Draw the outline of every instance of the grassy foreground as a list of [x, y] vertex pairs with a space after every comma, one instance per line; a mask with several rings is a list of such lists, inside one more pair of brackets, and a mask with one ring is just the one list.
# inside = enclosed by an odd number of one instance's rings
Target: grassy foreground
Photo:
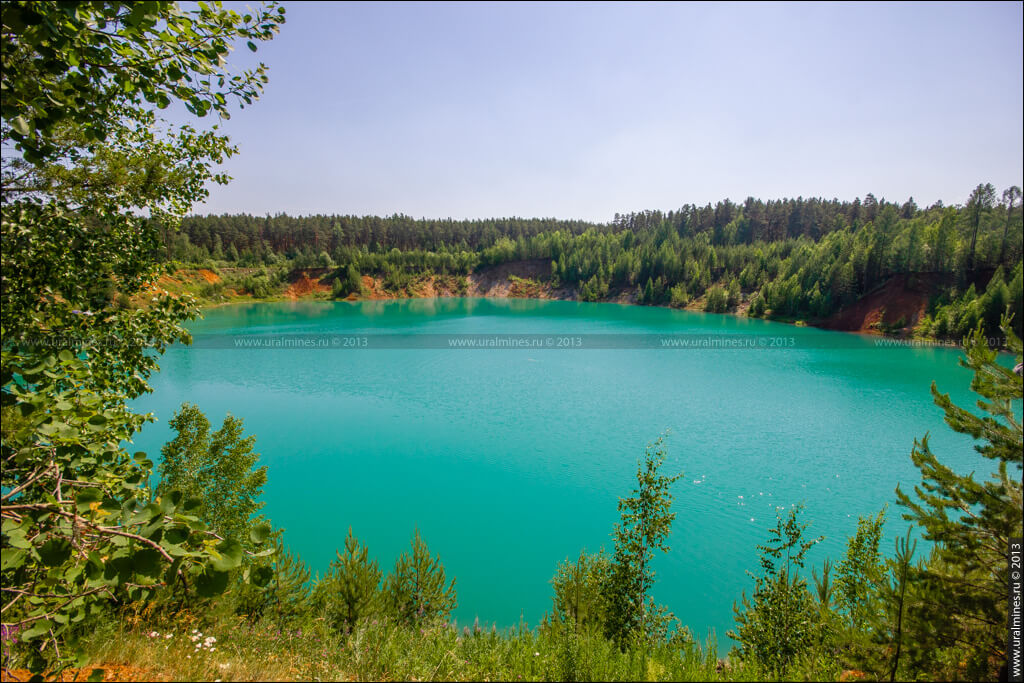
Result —
[[[512, 628], [504, 632], [475, 626], [437, 625], [421, 628], [403, 627], [386, 620], [367, 622], [348, 637], [341, 637], [317, 619], [301, 627], [280, 629], [267, 619], [253, 624], [236, 617], [201, 622], [187, 618], [176, 619], [174, 627], [112, 620], [94, 631], [88, 645], [92, 667], [127, 666], [144, 669], [155, 678], [170, 680], [370, 680], [393, 681], [462, 680], [494, 681], [587, 680], [632, 681], [733, 681], [772, 680], [750, 664], [721, 660], [714, 641], [678, 647], [664, 644], [622, 652], [608, 640], [595, 634], [580, 633], [577, 637], [563, 627]], [[792, 681], [857, 679], [859, 672], [845, 672], [823, 658], [801, 662], [788, 673]]]

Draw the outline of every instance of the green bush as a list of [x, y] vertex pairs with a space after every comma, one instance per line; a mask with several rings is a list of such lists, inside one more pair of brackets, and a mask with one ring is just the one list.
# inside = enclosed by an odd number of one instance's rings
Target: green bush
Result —
[[728, 310], [729, 295], [725, 289], [719, 285], [714, 285], [706, 291], [705, 312], [723, 313]]
[[332, 282], [332, 296], [335, 298], [343, 298], [353, 294], [361, 294], [363, 289], [361, 274], [353, 264], [349, 264], [345, 271], [344, 281], [336, 276]]
[[807, 524], [800, 524], [797, 519], [802, 505], [791, 509], [785, 522], [779, 512], [776, 527], [769, 530], [771, 537], [766, 545], [760, 546], [762, 573], [755, 577], [755, 586], [752, 601], [744, 593], [741, 598], [742, 609], [734, 604], [734, 611], [737, 628], [727, 634], [739, 643], [737, 654], [741, 659], [755, 664], [772, 677], [784, 678], [796, 661], [810, 656], [823, 639], [821, 614], [805, 580], [799, 576], [798, 569], [803, 567], [805, 553], [823, 538], [806, 541], [802, 540]]
[[748, 317], [761, 317], [765, 315], [766, 311], [766, 306], [764, 298], [759, 291], [751, 298], [747, 313]]
[[611, 560], [602, 550], [597, 553], [588, 555], [583, 550], [575, 562], [568, 559], [559, 564], [555, 575], [551, 581], [554, 589], [553, 604], [553, 618], [560, 622], [572, 624], [575, 630], [589, 628], [604, 629], [608, 606], [607, 586], [611, 572]]
[[686, 306], [690, 302], [690, 297], [686, 289], [685, 285], [681, 284], [672, 287], [670, 291], [670, 304], [672, 307], [681, 308]]

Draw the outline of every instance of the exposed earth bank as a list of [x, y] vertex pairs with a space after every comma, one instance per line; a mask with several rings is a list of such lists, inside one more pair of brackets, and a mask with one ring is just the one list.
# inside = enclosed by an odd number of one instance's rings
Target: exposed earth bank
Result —
[[[550, 260], [536, 259], [483, 267], [466, 276], [450, 275], [416, 275], [404, 286], [398, 289], [386, 287], [384, 278], [362, 275], [362, 293], [348, 295], [347, 300], [388, 300], [408, 298], [458, 297], [521, 298], [576, 301], [579, 297], [573, 287], [557, 286], [552, 282]], [[790, 321], [831, 330], [875, 334], [908, 335], [925, 314], [930, 297], [943, 282], [933, 274], [896, 275], [854, 303], [821, 320]], [[228, 281], [249, 274], [252, 269], [225, 269], [226, 281], [209, 269], [185, 270], [161, 278], [159, 286], [179, 293], [194, 290], [203, 285], [225, 285], [218, 293], [222, 302], [254, 300], [243, 288], [226, 287]], [[274, 299], [330, 298], [333, 280], [339, 272], [334, 268], [308, 268], [291, 271], [282, 296]], [[612, 289], [602, 301], [623, 304], [637, 304], [636, 287]], [[740, 304], [728, 313], [745, 316], [751, 294], [745, 293]], [[703, 296], [689, 302], [685, 310], [703, 311], [705, 303]], [[978, 285], [984, 287], [988, 274], [980, 274]]]

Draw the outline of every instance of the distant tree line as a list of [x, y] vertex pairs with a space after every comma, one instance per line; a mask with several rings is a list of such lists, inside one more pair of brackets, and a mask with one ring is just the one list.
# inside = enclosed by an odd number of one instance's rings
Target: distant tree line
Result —
[[230, 259], [232, 247], [237, 258], [265, 259], [271, 254], [293, 258], [310, 253], [317, 255], [324, 252], [335, 257], [344, 247], [364, 247], [376, 252], [393, 249], [453, 252], [478, 250], [492, 245], [502, 238], [518, 239], [555, 231], [578, 234], [595, 229], [610, 229], [610, 226], [575, 220], [504, 218], [479, 220], [415, 219], [398, 213], [389, 217], [338, 215], [318, 215], [294, 217], [283, 214], [263, 217], [241, 214], [237, 215], [190, 216], [184, 223], [179, 233], [165, 232], [165, 243], [173, 258], [193, 253], [189, 248], [197, 247], [214, 259]]
[[465, 275], [481, 267], [526, 260], [550, 260], [553, 283], [574, 289], [582, 301], [598, 301], [630, 289], [640, 304], [685, 306], [702, 296], [705, 311], [727, 312], [745, 301], [748, 315], [821, 319], [858, 300], [896, 275], [928, 275], [936, 292], [922, 327], [931, 336], [961, 336], [982, 322], [988, 331], [997, 331], [999, 316], [1009, 308], [1020, 332], [1022, 231], [1020, 189], [1011, 186], [999, 198], [992, 184], [979, 184], [963, 206], [919, 208], [912, 198], [901, 204], [879, 200], [872, 195], [850, 201], [798, 198], [767, 202], [749, 197], [742, 205], [727, 200], [702, 207], [690, 205], [671, 212], [647, 211], [617, 215], [606, 224], [546, 219], [428, 220], [396, 215], [389, 218], [321, 215], [309, 217], [232, 215], [185, 218], [179, 233], [164, 233], [165, 257], [188, 263], [219, 263], [243, 266], [286, 265], [291, 268], [337, 268], [339, 296], [358, 291], [358, 279], [363, 273], [382, 277], [385, 289], [400, 291], [417, 275]]

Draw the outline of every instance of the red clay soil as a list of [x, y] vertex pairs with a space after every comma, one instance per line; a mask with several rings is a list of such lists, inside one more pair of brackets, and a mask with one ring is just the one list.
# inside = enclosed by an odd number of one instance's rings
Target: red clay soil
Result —
[[839, 311], [817, 324], [821, 328], [835, 330], [879, 334], [881, 325], [892, 325], [902, 318], [905, 322], [904, 329], [913, 328], [924, 314], [933, 288], [933, 283], [926, 277], [901, 275], [892, 278], [881, 287], [868, 294], [853, 304]]
[[221, 278], [215, 273], [210, 270], [206, 269], [199, 269], [199, 274], [210, 284], [215, 284], [221, 281]]
[[[146, 669], [124, 665], [112, 664], [106, 664], [93, 667], [89, 667], [78, 669], [65, 669], [58, 677], [46, 676], [45, 681], [87, 681], [94, 668], [104, 669], [103, 681], [162, 681], [167, 679]], [[0, 673], [0, 679], [5, 683], [9, 681], [28, 681], [31, 677], [30, 671], [23, 669], [3, 669]]]
[[[824, 320], [814, 323], [818, 327], [835, 330], [880, 334], [879, 324], [892, 325], [902, 317], [905, 321], [904, 332], [912, 329], [924, 314], [930, 297], [943, 286], [950, 286], [955, 281], [949, 273], [915, 273], [895, 276], [853, 304], [841, 310]], [[991, 269], [980, 269], [969, 279], [979, 293], [985, 290], [995, 271]]]
[[299, 271], [287, 289], [285, 295], [293, 299], [313, 293], [318, 292], [330, 292], [332, 288], [318, 277], [321, 269], [307, 269]]
[[374, 300], [387, 299], [395, 298], [383, 292], [382, 280], [368, 275], [362, 275], [363, 293], [363, 298]]

